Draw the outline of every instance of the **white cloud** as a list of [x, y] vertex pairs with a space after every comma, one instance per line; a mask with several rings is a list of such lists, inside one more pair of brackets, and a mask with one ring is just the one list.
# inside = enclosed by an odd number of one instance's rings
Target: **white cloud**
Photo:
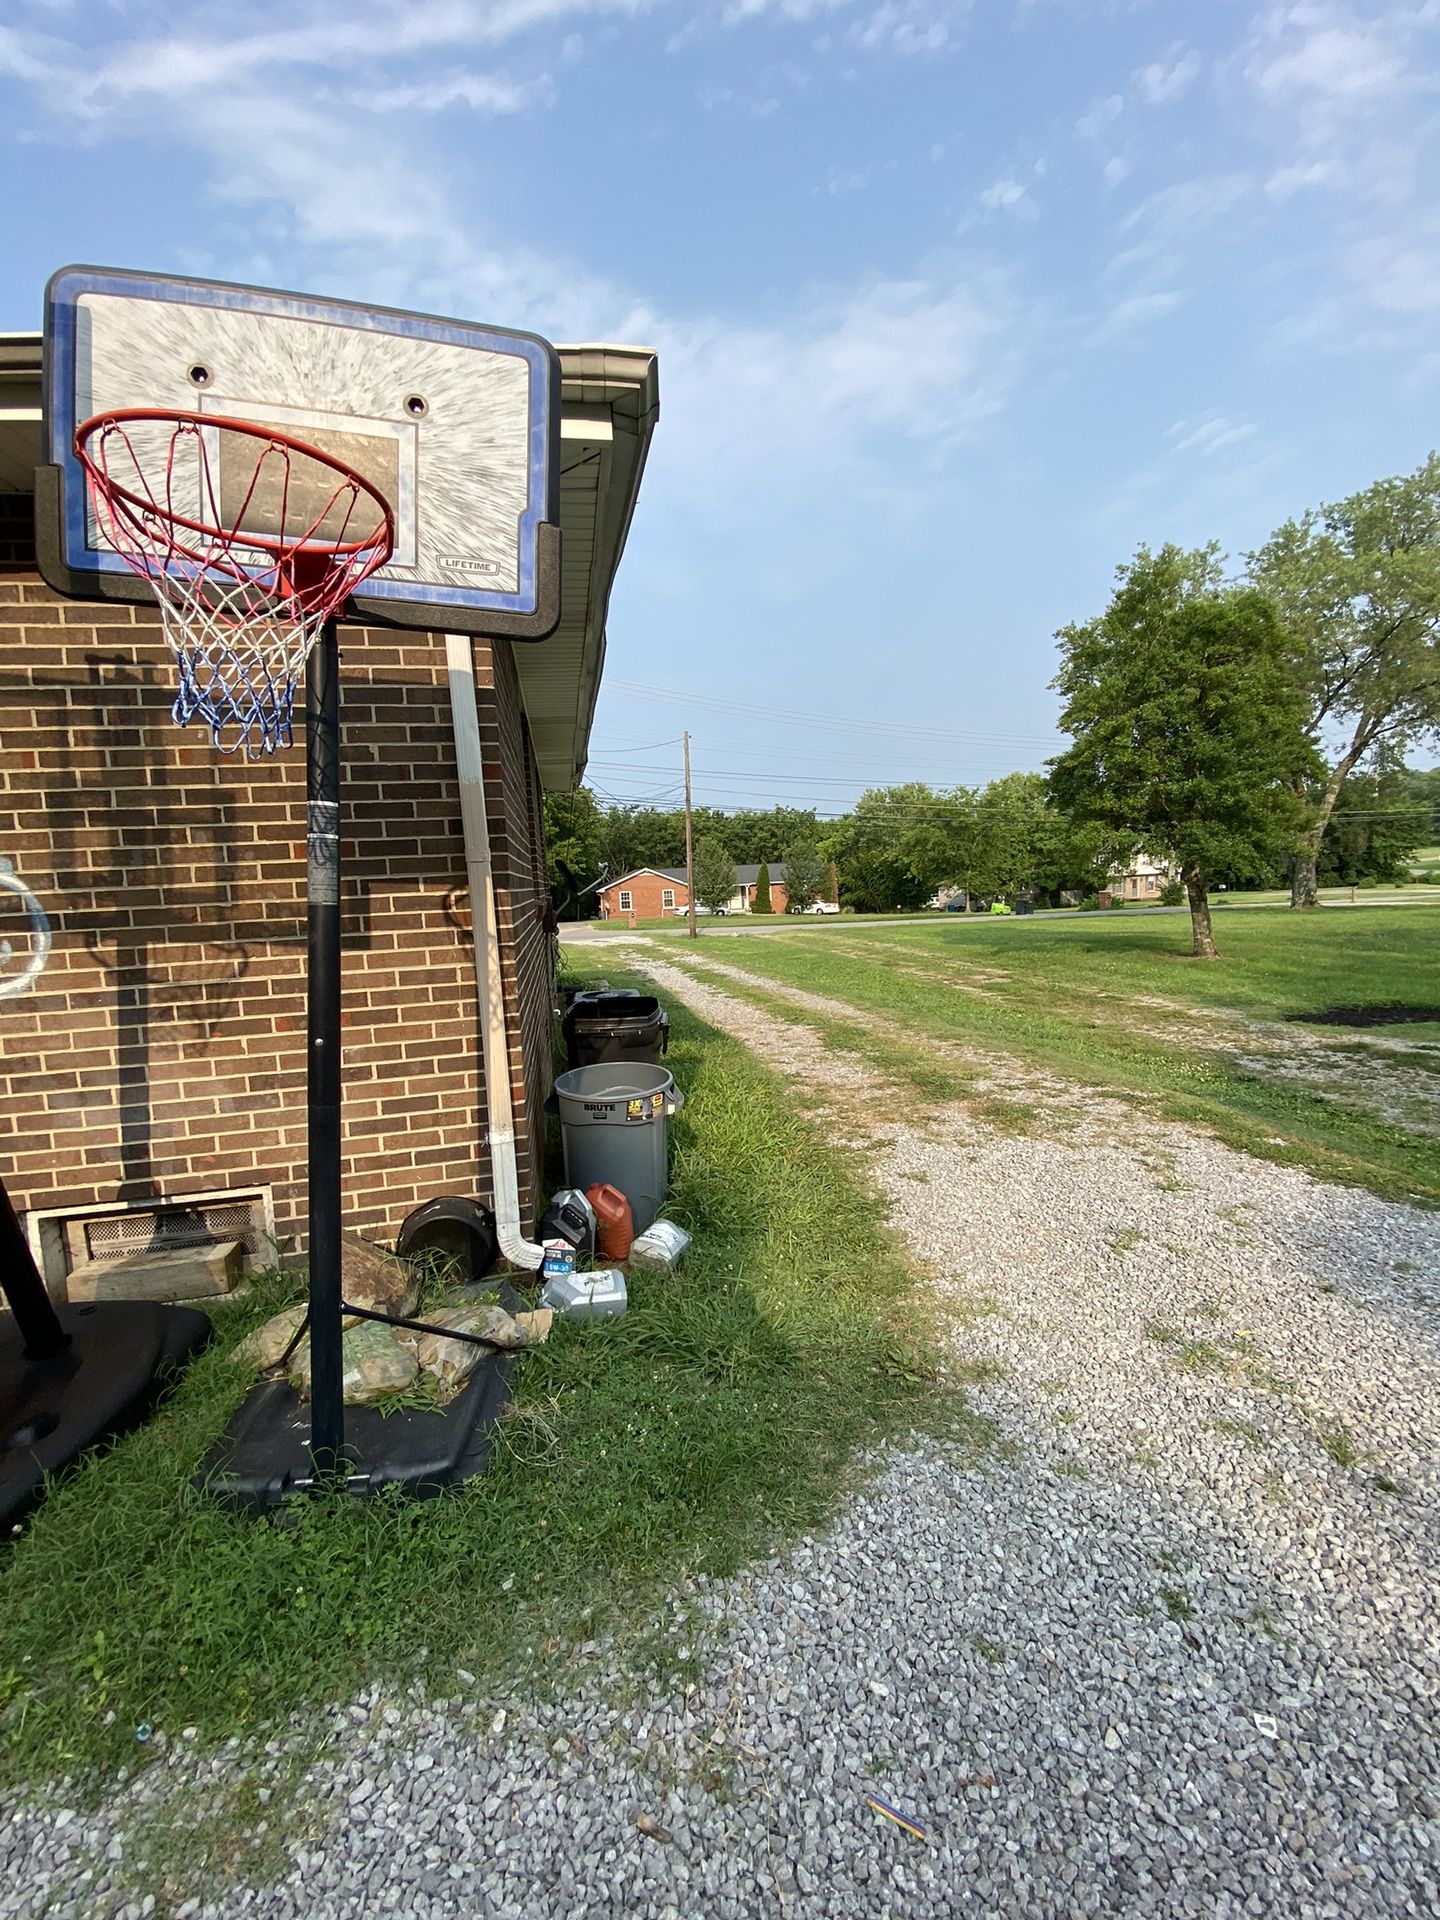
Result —
[[28, 33], [0, 24], [0, 75], [8, 75], [29, 84], [45, 84], [51, 76], [56, 59], [64, 56], [63, 44], [38, 34]]
[[1122, 114], [1125, 104], [1123, 96], [1117, 93], [1098, 98], [1092, 102], [1077, 121], [1075, 128], [1077, 136], [1084, 140], [1097, 140]]
[[1144, 329], [1168, 317], [1183, 304], [1187, 296], [1177, 289], [1130, 295], [1114, 305], [1088, 337], [1088, 344], [1095, 346], [1112, 344], [1129, 339]]
[[937, 272], [912, 280], [873, 280], [845, 293], [814, 299], [778, 325], [759, 328], [717, 318], [654, 320], [649, 330], [661, 349], [671, 458], [684, 463], [693, 452], [696, 486], [721, 466], [831, 472], [838, 462], [863, 470], [886, 439], [945, 446], [969, 437], [1005, 404], [1026, 350], [1025, 324], [1002, 277]]
[[941, 53], [955, 44], [969, 10], [969, 0], [900, 0], [886, 0], [863, 20], [852, 23], [846, 30], [846, 44], [865, 50], [883, 49], [913, 55]]
[[822, 193], [834, 197], [864, 190], [870, 183], [871, 175], [870, 170], [849, 170], [832, 166], [828, 169], [823, 186], [811, 189], [815, 193]]
[[724, 26], [736, 26], [769, 15], [775, 15], [789, 22], [803, 23], [853, 4], [853, 0], [734, 0], [724, 8], [721, 17]]
[[1233, 421], [1222, 415], [1212, 415], [1199, 419], [1181, 419], [1168, 429], [1165, 438], [1171, 442], [1173, 452], [1180, 454], [1194, 450], [1208, 457], [1250, 439], [1258, 429], [1253, 421]]
[[[536, 79], [435, 69], [435, 54], [483, 10], [492, 41], [502, 23], [603, 10], [554, 0], [481, 9], [463, 0], [403, 12], [410, 62], [386, 60], [379, 114], [358, 116], [352, 103], [384, 21], [401, 13], [361, 2], [341, 37], [349, 53], [318, 61], [315, 12], [269, 39], [242, 23], [224, 46], [197, 40], [132, 43], [106, 58], [75, 46], [24, 50], [61, 129], [93, 141], [159, 127], [211, 212], [185, 262], [193, 273], [296, 284], [428, 310], [493, 316], [559, 338], [649, 339], [661, 351], [668, 423], [656, 450], [675, 486], [712, 495], [717, 458], [761, 484], [811, 492], [841, 469], [884, 485], [884, 446], [900, 443], [899, 468], [913, 473], [915, 445], [938, 450], [975, 431], [1006, 403], [1038, 321], [1015, 301], [1003, 277], [948, 262], [904, 278], [872, 279], [807, 297], [763, 326], [726, 312], [662, 312], [613, 279], [585, 271], [582, 261], [517, 244], [514, 228], [486, 231], [461, 167], [421, 141], [426, 115], [452, 104], [492, 111], [518, 110]], [[94, 79], [78, 122], [75, 94], [89, 74]]]
[[1339, 263], [1347, 290], [1321, 290], [1291, 326], [1354, 344], [1365, 326], [1365, 309], [1416, 321], [1435, 314], [1434, 289], [1440, 277], [1440, 239], [1434, 219], [1432, 186], [1424, 162], [1433, 132], [1434, 102], [1440, 86], [1434, 29], [1440, 25], [1438, 0], [1381, 0], [1363, 7], [1342, 0], [1282, 0], [1261, 10], [1243, 53], [1243, 70], [1261, 123], [1278, 153], [1264, 185], [1269, 199], [1282, 203], [1305, 191], [1324, 190], [1330, 197], [1331, 257]]
[[1265, 183], [1265, 192], [1270, 198], [1283, 202], [1298, 192], [1335, 183], [1338, 177], [1336, 168], [1327, 161], [1316, 160], [1281, 167], [1269, 176]]
[[1362, 19], [1344, 7], [1303, 3], [1272, 7], [1262, 16], [1257, 35], [1258, 44], [1247, 68], [1247, 77], [1262, 96], [1277, 100], [1298, 97], [1345, 102], [1387, 96], [1413, 83], [1394, 29], [1407, 10], [1391, 9], [1386, 17]]
[[1163, 60], [1149, 64], [1134, 75], [1136, 90], [1146, 105], [1157, 106], [1169, 104], [1181, 98], [1191, 87], [1202, 71], [1203, 65], [1200, 53], [1177, 44]]
[[1346, 264], [1352, 283], [1362, 292], [1368, 303], [1388, 313], [1432, 319], [1440, 312], [1440, 223], [1434, 216], [1418, 221], [1408, 232], [1376, 235], [1358, 240], [1347, 251]]
[[351, 94], [352, 104], [380, 112], [437, 112], [459, 104], [477, 111], [500, 115], [523, 112], [538, 100], [553, 100], [554, 88], [547, 74], [522, 84], [504, 76], [457, 72], [443, 79], [373, 91], [367, 90]]
[[1221, 221], [1234, 212], [1252, 190], [1252, 183], [1246, 174], [1232, 173], [1183, 180], [1146, 198], [1119, 223], [1122, 233], [1142, 228], [1152, 236], [1174, 240]]
[[1008, 212], [1020, 217], [1034, 217], [1036, 211], [1035, 204], [1024, 185], [1012, 177], [1001, 177], [985, 188], [979, 196], [979, 207], [989, 212]]

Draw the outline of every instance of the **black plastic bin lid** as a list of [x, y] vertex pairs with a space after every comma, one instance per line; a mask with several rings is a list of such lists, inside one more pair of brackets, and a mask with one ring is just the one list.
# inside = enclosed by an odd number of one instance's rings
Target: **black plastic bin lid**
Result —
[[657, 998], [633, 990], [577, 995], [566, 1015], [566, 1024], [588, 1027], [596, 1024], [609, 1025], [646, 1025], [667, 1018]]

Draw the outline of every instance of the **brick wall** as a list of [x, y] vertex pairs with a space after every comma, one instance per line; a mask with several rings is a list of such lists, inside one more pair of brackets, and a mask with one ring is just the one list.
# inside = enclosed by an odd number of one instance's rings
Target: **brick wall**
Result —
[[[654, 872], [642, 871], [626, 879], [623, 886], [613, 885], [602, 890], [599, 896], [601, 917], [625, 919], [632, 909], [638, 919], [683, 916], [688, 907], [688, 891], [684, 883]], [[634, 903], [631, 909], [622, 908], [619, 898], [621, 892], [626, 893]], [[674, 908], [663, 906], [664, 892], [673, 892]]]
[[[784, 914], [788, 907], [788, 898], [784, 882], [772, 878], [770, 885], [771, 911], [776, 914]], [[741, 911], [753, 911], [755, 890], [754, 885], [746, 884], [738, 889]]]
[[[176, 1198], [222, 1187], [272, 1186], [280, 1233], [304, 1233], [304, 728], [290, 749], [259, 763], [216, 754], [205, 731], [171, 724], [169, 659], [152, 610], [62, 602], [25, 566], [30, 502], [0, 502], [0, 852], [41, 900], [55, 930], [52, 957], [32, 991], [0, 1002], [0, 1161], [20, 1209]], [[389, 1239], [413, 1205], [442, 1193], [489, 1196], [470, 922], [442, 640], [428, 635], [346, 627], [341, 634], [346, 828], [343, 936], [346, 1225]], [[512, 1052], [522, 1202], [533, 1208], [541, 1157], [553, 994], [538, 789], [509, 644], [476, 642], [483, 747]]]
[[[625, 920], [632, 910], [637, 919], [684, 917], [688, 909], [688, 890], [684, 882], [657, 872], [643, 870], [626, 878], [623, 885], [616, 883], [601, 890], [598, 896], [601, 917]], [[730, 905], [733, 912], [752, 911], [754, 886], [747, 884], [738, 887]], [[781, 914], [787, 912], [787, 895], [783, 881], [771, 879], [771, 902], [774, 913]], [[622, 892], [628, 895], [633, 904], [628, 910], [619, 903]], [[665, 893], [673, 893], [673, 907], [665, 904]]]

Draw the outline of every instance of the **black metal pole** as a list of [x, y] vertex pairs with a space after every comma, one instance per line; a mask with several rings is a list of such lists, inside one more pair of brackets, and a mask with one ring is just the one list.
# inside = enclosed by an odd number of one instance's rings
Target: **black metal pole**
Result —
[[308, 979], [307, 983], [309, 1280], [312, 1403], [311, 1452], [318, 1476], [336, 1473], [343, 1456], [341, 1229], [341, 1029], [339, 661], [336, 622], [328, 618], [309, 656], [306, 686]]
[[4, 1186], [0, 1180], [0, 1288], [8, 1302], [29, 1357], [38, 1360], [53, 1358], [70, 1344], [43, 1281], [20, 1222]]

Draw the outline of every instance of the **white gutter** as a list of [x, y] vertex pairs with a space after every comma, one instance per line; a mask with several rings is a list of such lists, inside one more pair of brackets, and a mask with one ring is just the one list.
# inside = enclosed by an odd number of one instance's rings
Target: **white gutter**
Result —
[[533, 1271], [543, 1265], [543, 1247], [526, 1239], [521, 1229], [508, 1044], [486, 806], [472, 640], [465, 635], [446, 634], [447, 666], [460, 793], [464, 847], [472, 913], [477, 998], [480, 1012], [488, 1135], [497, 1237], [501, 1253], [516, 1267]]

